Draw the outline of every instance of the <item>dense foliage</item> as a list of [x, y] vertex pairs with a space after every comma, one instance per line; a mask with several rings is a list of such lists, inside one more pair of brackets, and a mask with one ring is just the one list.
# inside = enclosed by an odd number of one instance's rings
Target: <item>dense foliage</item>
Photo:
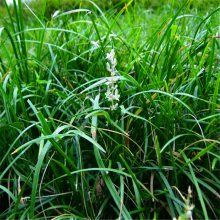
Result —
[[9, 15], [1, 14], [0, 29], [0, 145], [1, 149], [0, 172], [0, 219], [34, 219], [38, 218], [73, 219], [167, 219], [175, 218], [184, 219], [219, 219], [220, 183], [219, 173], [220, 163], [219, 149], [220, 145], [220, 75], [219, 8], [207, 3], [207, 10], [197, 11], [195, 2], [192, 11], [187, 3], [180, 5], [164, 4], [149, 8], [143, 7], [144, 1], [121, 1], [111, 5], [99, 5], [98, 1], [79, 2], [73, 8], [62, 11], [60, 5], [62, 1], [47, 1], [56, 6], [47, 14], [47, 5], [42, 3], [40, 10], [33, 5], [22, 4], [20, 0], [12, 7], [4, 6], [3, 10]]

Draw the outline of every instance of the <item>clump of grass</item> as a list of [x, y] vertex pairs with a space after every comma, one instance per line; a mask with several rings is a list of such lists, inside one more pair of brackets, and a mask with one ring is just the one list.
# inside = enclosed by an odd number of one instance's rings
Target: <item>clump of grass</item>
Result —
[[[162, 10], [160, 15], [144, 9], [134, 1], [119, 5], [119, 10], [112, 8], [103, 12], [98, 5], [89, 0], [90, 7], [55, 13], [48, 21], [37, 15], [31, 7], [19, 1], [13, 5], [15, 17], [9, 16], [10, 20], [1, 21], [0, 43], [0, 143], [2, 155], [0, 162], [0, 211], [0, 218], [19, 219], [51, 218], [58, 219], [153, 219], [174, 218], [183, 214], [184, 207], [192, 208], [189, 202], [191, 198], [194, 205], [193, 214], [186, 216], [195, 219], [219, 218], [220, 214], [218, 207], [220, 197], [219, 160], [220, 132], [219, 89], [220, 85], [218, 20], [219, 8], [213, 10], [207, 15], [193, 12], [185, 14], [186, 4], [176, 10]], [[189, 184], [192, 188], [186, 198], [181, 196], [187, 191]], [[30, 15], [27, 23], [24, 15], [24, 8]], [[157, 16], [162, 18], [157, 22]], [[12, 13], [8, 7], [8, 14]]]

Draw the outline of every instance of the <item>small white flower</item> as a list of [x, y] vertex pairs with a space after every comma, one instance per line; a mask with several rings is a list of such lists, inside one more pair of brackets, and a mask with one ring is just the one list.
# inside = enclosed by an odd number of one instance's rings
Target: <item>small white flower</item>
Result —
[[112, 110], [112, 111], [117, 109], [118, 107], [118, 103], [111, 105], [110, 109]]
[[111, 72], [111, 68], [109, 63], [107, 61], [106, 66], [107, 71]]
[[118, 93], [118, 89], [115, 89], [114, 99], [118, 101], [119, 101], [120, 95]]
[[115, 58], [115, 52], [113, 48], [110, 52], [111, 53], [107, 53], [106, 58], [107, 59], [110, 61], [111, 61], [115, 60], [114, 56]]
[[91, 41], [92, 46], [92, 50], [96, 50], [97, 49], [100, 47], [99, 42], [100, 41]]
[[108, 61], [106, 65], [107, 72], [108, 70], [111, 74], [111, 76], [114, 76], [117, 72], [116, 68], [117, 62], [116, 58], [115, 57], [115, 52], [113, 48], [110, 53], [107, 53], [106, 58]]

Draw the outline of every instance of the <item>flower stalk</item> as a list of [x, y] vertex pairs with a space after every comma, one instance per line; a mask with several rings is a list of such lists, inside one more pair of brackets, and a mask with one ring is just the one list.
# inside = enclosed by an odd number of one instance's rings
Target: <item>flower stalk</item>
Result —
[[106, 91], [105, 95], [108, 101], [112, 103], [111, 104], [110, 109], [113, 110], [117, 109], [120, 96], [119, 94], [117, 82], [118, 81], [118, 77], [116, 76], [118, 71], [117, 71], [116, 67], [117, 63], [117, 61], [115, 57], [115, 52], [113, 48], [110, 53], [107, 53], [106, 60], [107, 58], [106, 68], [109, 73], [110, 71], [111, 77], [108, 77], [108, 79], [106, 83], [107, 87], [107, 91]]

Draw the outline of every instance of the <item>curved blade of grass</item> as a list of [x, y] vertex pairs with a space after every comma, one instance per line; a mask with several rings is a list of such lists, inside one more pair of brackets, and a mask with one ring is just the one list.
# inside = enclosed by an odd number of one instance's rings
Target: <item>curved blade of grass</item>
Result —
[[2, 185], [0, 185], [0, 189], [4, 191], [8, 196], [10, 196], [11, 199], [15, 202], [16, 202], [16, 198], [9, 189], [5, 187]]
[[36, 196], [39, 182], [40, 172], [42, 167], [43, 161], [45, 157], [51, 146], [51, 142], [49, 141], [48, 141], [47, 142], [43, 147], [38, 157], [38, 161], [35, 168], [33, 180], [32, 186], [31, 199], [29, 210], [29, 215], [31, 219], [32, 217], [33, 219], [35, 210]]

